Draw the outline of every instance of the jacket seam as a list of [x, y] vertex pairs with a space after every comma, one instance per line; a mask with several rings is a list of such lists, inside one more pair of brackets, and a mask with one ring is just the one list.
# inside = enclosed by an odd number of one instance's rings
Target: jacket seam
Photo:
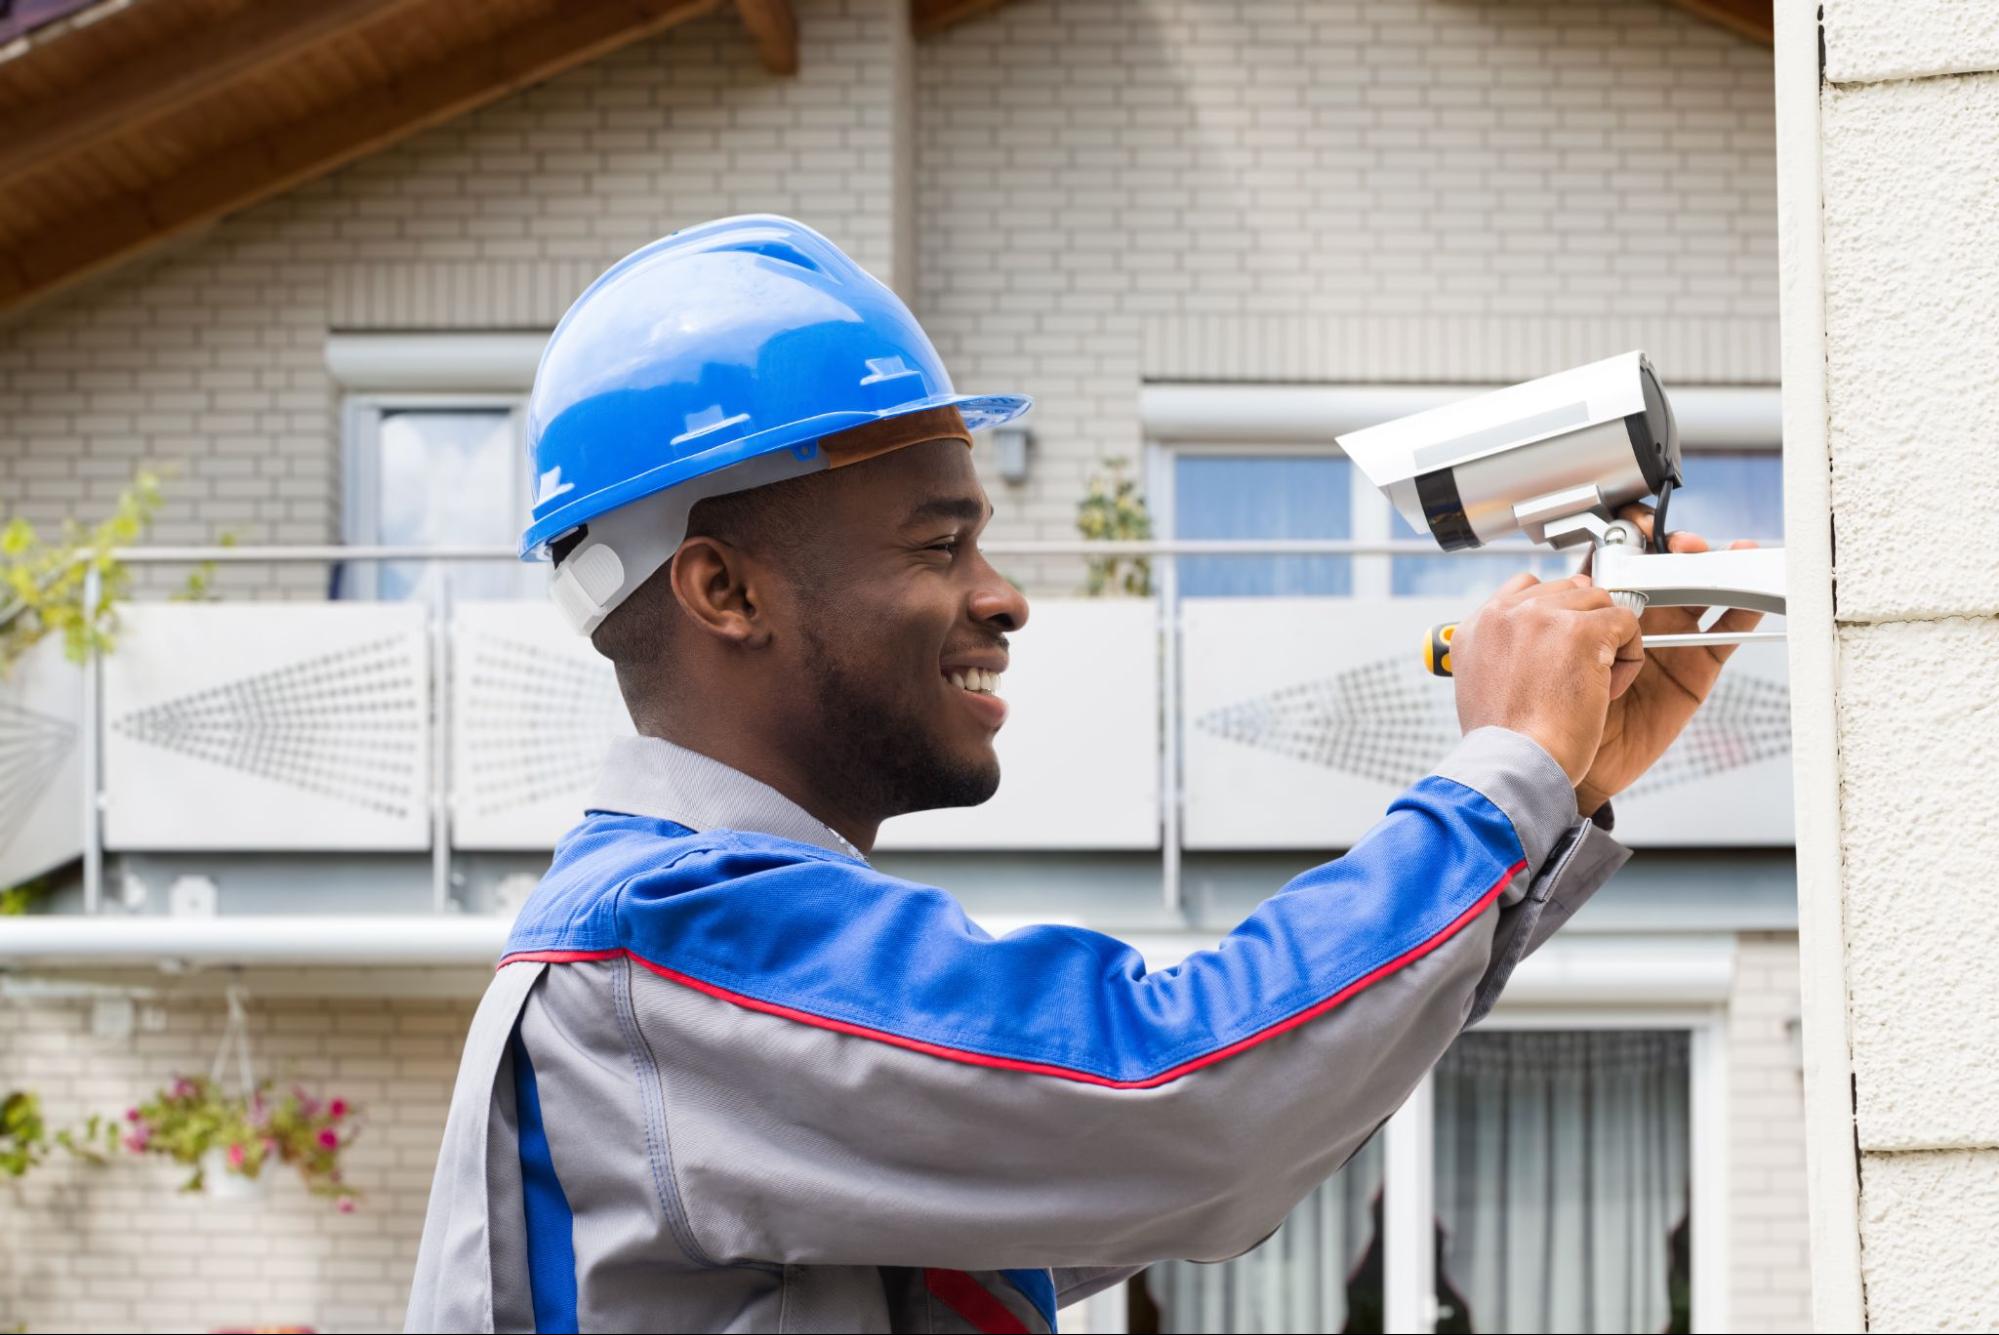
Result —
[[631, 962], [628, 956], [618, 960], [614, 976], [614, 1011], [632, 1058], [639, 1087], [645, 1130], [647, 1158], [662, 1212], [677, 1245], [694, 1265], [712, 1269], [726, 1268], [712, 1259], [694, 1236], [685, 1209], [666, 1128], [662, 1081], [656, 1061], [638, 1023], [631, 993]]

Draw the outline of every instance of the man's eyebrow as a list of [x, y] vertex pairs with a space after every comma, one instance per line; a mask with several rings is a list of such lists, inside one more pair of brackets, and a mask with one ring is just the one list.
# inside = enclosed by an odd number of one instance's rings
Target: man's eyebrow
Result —
[[989, 512], [987, 503], [982, 500], [966, 496], [962, 497], [940, 497], [926, 500], [913, 507], [906, 518], [905, 524], [912, 525], [933, 519], [954, 519], [969, 523], [976, 523], [985, 519]]

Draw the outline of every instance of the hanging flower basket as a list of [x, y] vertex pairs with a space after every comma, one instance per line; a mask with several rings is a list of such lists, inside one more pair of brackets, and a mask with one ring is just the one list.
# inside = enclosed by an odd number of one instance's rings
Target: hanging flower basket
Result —
[[[276, 1162], [292, 1166], [312, 1193], [331, 1198], [342, 1213], [353, 1211], [357, 1194], [344, 1184], [340, 1157], [358, 1131], [356, 1108], [340, 1097], [321, 1099], [296, 1086], [287, 1094], [275, 1094], [269, 1081], [257, 1082], [252, 1074], [244, 989], [234, 984], [227, 991], [230, 1018], [209, 1077], [180, 1077], [128, 1112], [124, 1147], [135, 1154], [164, 1156], [193, 1170], [181, 1188], [225, 1200], [257, 1199], [265, 1193], [264, 1169]], [[236, 1093], [225, 1093], [220, 1077], [233, 1054], [239, 1077]]]
[[211, 1079], [182, 1077], [127, 1113], [126, 1149], [137, 1154], [160, 1155], [193, 1169], [182, 1190], [199, 1191], [215, 1199], [240, 1201], [261, 1198], [266, 1187], [265, 1171], [275, 1162], [292, 1166], [312, 1193], [334, 1199], [342, 1213], [353, 1210], [356, 1193], [343, 1183], [340, 1158], [358, 1130], [358, 1119], [347, 1101], [337, 1098], [321, 1100], [298, 1088], [277, 1096], [266, 1081], [247, 1096], [224, 1094]]

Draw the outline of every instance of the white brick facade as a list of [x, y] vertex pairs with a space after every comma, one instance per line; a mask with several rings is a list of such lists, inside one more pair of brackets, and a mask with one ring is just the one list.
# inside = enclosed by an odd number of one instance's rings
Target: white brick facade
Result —
[[1735, 977], [1728, 1008], [1730, 1327], [1741, 1334], [1800, 1332], [1810, 1327], [1808, 1234], [1801, 1125], [1803, 1096], [1799, 1063], [1797, 938], [1789, 933], [1743, 933], [1737, 940]]
[[[1022, 0], [952, 30], [925, 48], [918, 72], [920, 310], [961, 385], [1034, 393], [1040, 469], [1029, 485], [1006, 491], [995, 527], [1008, 537], [1073, 537], [1074, 499], [1098, 458], [1133, 455], [1141, 441], [1135, 390], [1141, 378], [1447, 381], [1541, 374], [1556, 367], [1531, 356], [1575, 348], [1582, 362], [1625, 346], [1647, 346], [1669, 376], [1775, 381], [1773, 148], [1767, 52], [1650, 0], [1541, 4], [1379, 0], [1280, 4], [1251, 0]], [[1190, 361], [1184, 345], [1215, 328], [1210, 365]], [[1315, 339], [1327, 349], [1306, 367], [1294, 349]], [[1227, 351], [1269, 347], [1262, 360]]]

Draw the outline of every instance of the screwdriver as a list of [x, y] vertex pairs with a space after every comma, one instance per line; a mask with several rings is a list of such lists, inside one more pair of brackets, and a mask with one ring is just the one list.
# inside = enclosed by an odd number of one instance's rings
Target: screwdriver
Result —
[[[1721, 645], [1778, 641], [1785, 639], [1783, 631], [1750, 631], [1746, 632], [1708, 632], [1658, 635], [1645, 637], [1644, 644], [1647, 649]], [[1449, 622], [1432, 626], [1425, 635], [1422, 650], [1422, 657], [1425, 668], [1433, 677], [1448, 678], [1452, 677], [1451, 644], [1459, 623]]]

